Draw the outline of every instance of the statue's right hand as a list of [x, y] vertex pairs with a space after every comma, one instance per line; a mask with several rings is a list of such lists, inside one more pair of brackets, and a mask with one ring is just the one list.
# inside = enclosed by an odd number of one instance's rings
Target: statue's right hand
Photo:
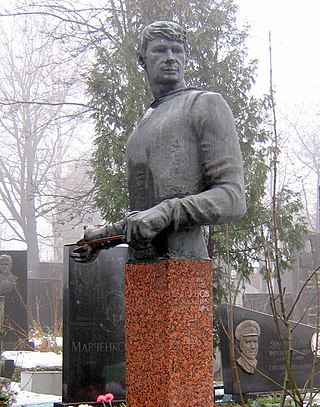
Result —
[[84, 245], [77, 248], [77, 249], [73, 250], [70, 256], [75, 262], [81, 263], [85, 263], [94, 261], [97, 257], [101, 249], [100, 247], [98, 248], [93, 245], [84, 244]]
[[[94, 261], [97, 257], [101, 249], [106, 248], [99, 244], [92, 245], [86, 244], [82, 244], [81, 246], [71, 252], [70, 256], [73, 260], [79, 263], [85, 263]], [[81, 240], [82, 242], [98, 239], [102, 237], [101, 229], [93, 226], [84, 226], [84, 235]]]
[[88, 244], [86, 243], [88, 242], [105, 238], [105, 237], [114, 236], [122, 233], [122, 229], [125, 223], [123, 219], [111, 225], [107, 225], [103, 227], [87, 226], [84, 227], [84, 235], [82, 239], [78, 242], [79, 247], [74, 250], [69, 256], [75, 261], [81, 263], [85, 263], [94, 261], [97, 257], [100, 250], [107, 249], [115, 246], [119, 244], [119, 240], [99, 242]]

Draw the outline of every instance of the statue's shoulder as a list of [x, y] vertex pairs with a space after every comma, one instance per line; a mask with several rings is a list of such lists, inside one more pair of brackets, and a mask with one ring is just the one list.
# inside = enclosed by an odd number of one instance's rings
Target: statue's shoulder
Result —
[[212, 90], [191, 88], [189, 94], [190, 106], [196, 111], [200, 110], [201, 112], [216, 110], [224, 110], [229, 107], [221, 94]]
[[185, 89], [187, 90], [185, 91], [191, 92], [191, 94], [198, 95], [208, 95], [221, 97], [220, 93], [217, 92], [211, 89], [201, 88], [194, 87], [190, 87]]
[[205, 99], [211, 99], [215, 101], [222, 101], [224, 100], [220, 93], [217, 92], [213, 90], [208, 89], [194, 88], [190, 88], [186, 89], [189, 91], [189, 96], [194, 99], [200, 99], [198, 98]]

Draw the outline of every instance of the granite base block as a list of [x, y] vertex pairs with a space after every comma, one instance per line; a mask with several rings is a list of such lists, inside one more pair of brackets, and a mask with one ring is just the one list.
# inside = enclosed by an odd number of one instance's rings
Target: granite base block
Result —
[[188, 406], [199, 407], [205, 405], [209, 407], [213, 406], [213, 352], [212, 329], [213, 322], [212, 301], [212, 266], [210, 260], [180, 260], [169, 259], [151, 263], [127, 264], [125, 273], [126, 329], [126, 367], [127, 407], [167, 407]]

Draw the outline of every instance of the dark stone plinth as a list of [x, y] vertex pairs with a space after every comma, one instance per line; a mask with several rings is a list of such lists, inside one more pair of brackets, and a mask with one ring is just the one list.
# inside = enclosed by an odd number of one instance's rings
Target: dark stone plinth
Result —
[[[267, 293], [246, 293], [245, 300], [245, 308], [252, 309], [252, 310], [272, 315], [272, 310], [270, 300], [270, 295]], [[293, 302], [294, 298], [292, 293], [287, 292], [285, 298], [285, 303], [286, 309], [291, 309]], [[281, 310], [280, 302], [278, 299], [276, 303], [277, 310], [280, 314]]]
[[11, 257], [12, 261], [12, 268], [7, 270], [7, 272], [0, 274], [1, 280], [0, 287], [0, 295], [4, 297], [4, 324], [3, 349], [7, 350], [28, 349], [28, 316], [27, 312], [28, 308], [27, 297], [27, 251], [13, 251], [7, 250], [5, 251], [0, 251], [0, 255], [7, 255]]
[[210, 260], [177, 260], [170, 259], [152, 263], [127, 264], [125, 293], [126, 305], [126, 368], [127, 402], [130, 407], [152, 406], [157, 407], [196, 406], [213, 406], [213, 352], [212, 329], [213, 318], [212, 313], [212, 276]]
[[[249, 395], [273, 391], [280, 391], [283, 383], [285, 372], [285, 367], [284, 356], [279, 338], [274, 321], [273, 316], [240, 307], [233, 306], [233, 325], [235, 330], [242, 321], [248, 320], [258, 322], [260, 329], [260, 335], [258, 338], [258, 349], [256, 370], [252, 373], [247, 372], [237, 364], [237, 369], [241, 385], [242, 392]], [[313, 364], [315, 361], [314, 387], [319, 388], [320, 384], [320, 365], [319, 358], [315, 358], [311, 345], [312, 337], [316, 331], [314, 327], [293, 323], [294, 328], [293, 333], [293, 351], [292, 362], [293, 374], [298, 387], [303, 388], [309, 388], [310, 385], [309, 380]], [[220, 323], [220, 342], [222, 358], [222, 363], [224, 390], [225, 394], [231, 394], [235, 396], [239, 394], [239, 390], [235, 380], [231, 357], [231, 345], [228, 336], [231, 332], [230, 328], [229, 307], [224, 304], [218, 307]], [[287, 341], [287, 334], [283, 323], [279, 320], [283, 337]], [[239, 350], [239, 341], [235, 339], [235, 345]], [[236, 352], [236, 359], [240, 357], [240, 352]], [[259, 374], [260, 370], [264, 375]], [[272, 381], [267, 378], [272, 378]]]
[[308, 282], [303, 290], [298, 302], [295, 307], [294, 314], [294, 320], [300, 320], [305, 324], [317, 326], [318, 320], [318, 294], [320, 291], [319, 269], [316, 274], [312, 277], [314, 272], [320, 264], [320, 234], [314, 234], [305, 238], [304, 245], [304, 249], [299, 253], [295, 268], [292, 273], [293, 287], [295, 293], [298, 293], [302, 288], [307, 280], [308, 278]]
[[47, 263], [41, 262], [37, 270], [33, 270], [28, 273], [28, 295], [29, 315], [36, 319], [40, 320], [42, 327], [47, 327], [53, 332], [56, 328], [63, 316], [62, 306], [63, 288], [63, 263]]
[[75, 262], [69, 258], [69, 250], [65, 250], [64, 299], [63, 352], [63, 390], [62, 398], [63, 402], [72, 404], [96, 400], [97, 396], [109, 392], [113, 393], [116, 400], [125, 400], [125, 345], [124, 322], [124, 266], [126, 261], [127, 247], [119, 246], [107, 251], [101, 251], [98, 257], [93, 263], [81, 264]]
[[15, 365], [14, 360], [9, 359], [7, 360], [3, 360], [1, 363], [1, 377], [10, 378], [10, 380], [13, 376], [15, 369]]

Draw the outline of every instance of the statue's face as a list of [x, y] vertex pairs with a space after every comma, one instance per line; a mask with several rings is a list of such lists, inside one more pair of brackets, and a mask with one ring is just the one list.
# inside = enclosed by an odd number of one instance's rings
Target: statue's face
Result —
[[258, 353], [258, 337], [256, 336], [245, 336], [241, 338], [240, 345], [240, 349], [242, 352], [248, 359], [253, 360], [255, 359]]
[[155, 85], [160, 84], [177, 84], [184, 81], [184, 73], [186, 57], [183, 43], [163, 38], [156, 38], [147, 42], [147, 47], [145, 57], [145, 66], [150, 82]]
[[0, 264], [0, 271], [1, 273], [5, 273], [9, 271], [10, 269], [10, 264], [11, 264], [9, 260], [3, 259], [1, 259]]

